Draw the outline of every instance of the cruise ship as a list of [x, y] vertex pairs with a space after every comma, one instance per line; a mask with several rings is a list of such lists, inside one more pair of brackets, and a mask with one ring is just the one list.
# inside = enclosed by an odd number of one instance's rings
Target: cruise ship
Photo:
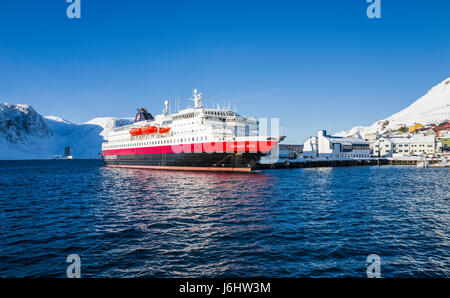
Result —
[[109, 133], [102, 145], [102, 157], [106, 165], [112, 167], [171, 170], [251, 172], [262, 156], [268, 153], [284, 137], [276, 136], [259, 136], [259, 122], [254, 118], [246, 118], [228, 109], [216, 107], [218, 109], [204, 108], [202, 102], [202, 94], [195, 88], [193, 96], [194, 107], [181, 110], [176, 113], [170, 113], [169, 102], [165, 101], [163, 113], [154, 117], [144, 108], [138, 109], [134, 123], [129, 125], [118, 127]]

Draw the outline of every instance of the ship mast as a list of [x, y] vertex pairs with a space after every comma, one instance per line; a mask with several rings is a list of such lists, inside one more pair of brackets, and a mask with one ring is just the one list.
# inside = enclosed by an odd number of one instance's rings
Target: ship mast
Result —
[[193, 97], [195, 109], [201, 108], [203, 107], [202, 100], [202, 93], [200, 93], [199, 94], [198, 89], [194, 89], [193, 92]]
[[169, 101], [167, 100], [165, 100], [164, 104], [165, 106], [163, 110], [163, 114], [166, 116], [170, 114], [169, 107]]

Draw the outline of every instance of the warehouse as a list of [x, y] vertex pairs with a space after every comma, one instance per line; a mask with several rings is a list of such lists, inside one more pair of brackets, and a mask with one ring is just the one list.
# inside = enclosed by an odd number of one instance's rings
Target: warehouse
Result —
[[312, 158], [343, 159], [350, 158], [352, 159], [371, 158], [371, 150], [367, 141], [357, 138], [347, 138], [327, 135], [325, 130], [320, 130], [318, 135], [310, 138], [303, 144], [303, 154], [305, 158]]

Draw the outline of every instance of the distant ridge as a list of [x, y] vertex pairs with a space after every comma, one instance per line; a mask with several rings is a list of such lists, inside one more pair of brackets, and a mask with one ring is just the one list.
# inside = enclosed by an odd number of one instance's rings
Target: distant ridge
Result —
[[101, 144], [105, 136], [115, 127], [125, 125], [132, 122], [127, 119], [123, 119], [108, 117], [95, 118], [83, 124], [76, 124], [57, 116], [42, 116], [34, 110], [31, 106], [22, 104], [16, 104], [0, 103], [0, 160], [23, 159], [51, 159], [64, 154], [64, 147], [71, 146], [71, 154], [76, 158], [101, 158]]
[[9, 143], [23, 143], [34, 138], [49, 138], [53, 133], [48, 129], [43, 117], [39, 114], [29, 105], [19, 104], [15, 105], [6, 103], [0, 103], [0, 140], [3, 140]]
[[368, 133], [372, 133], [377, 132], [382, 133], [389, 130], [394, 130], [402, 125], [409, 126], [419, 123], [425, 125], [437, 124], [450, 119], [450, 77], [449, 77], [429, 90], [426, 94], [417, 100], [409, 106], [401, 111], [385, 119], [378, 121], [367, 127], [361, 126], [356, 126], [347, 131], [340, 132], [335, 134], [337, 136], [352, 136], [358, 134], [362, 136]]

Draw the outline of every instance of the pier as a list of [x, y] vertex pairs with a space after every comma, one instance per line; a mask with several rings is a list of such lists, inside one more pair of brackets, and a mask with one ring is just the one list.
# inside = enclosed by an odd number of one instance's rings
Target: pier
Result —
[[387, 164], [392, 165], [417, 165], [417, 162], [420, 160], [416, 159], [394, 158], [387, 158]]
[[[389, 165], [416, 165], [421, 159], [417, 157], [400, 157], [394, 158], [390, 157], [388, 158], [379, 158], [357, 159], [307, 159], [309, 158], [301, 159], [295, 159], [291, 160], [287, 159], [276, 159], [272, 162], [267, 160], [257, 164], [256, 169], [277, 169], [300, 168], [325, 167], [341, 167], [350, 166]], [[426, 159], [430, 165], [438, 165], [440, 159]]]
[[388, 160], [383, 158], [378, 159], [374, 158], [375, 159], [348, 159], [336, 160], [316, 159], [288, 160], [284, 160], [271, 163], [259, 163], [256, 168], [259, 169], [267, 169], [300, 168], [325, 167], [332, 167], [355, 166], [382, 165], [390, 164]]

